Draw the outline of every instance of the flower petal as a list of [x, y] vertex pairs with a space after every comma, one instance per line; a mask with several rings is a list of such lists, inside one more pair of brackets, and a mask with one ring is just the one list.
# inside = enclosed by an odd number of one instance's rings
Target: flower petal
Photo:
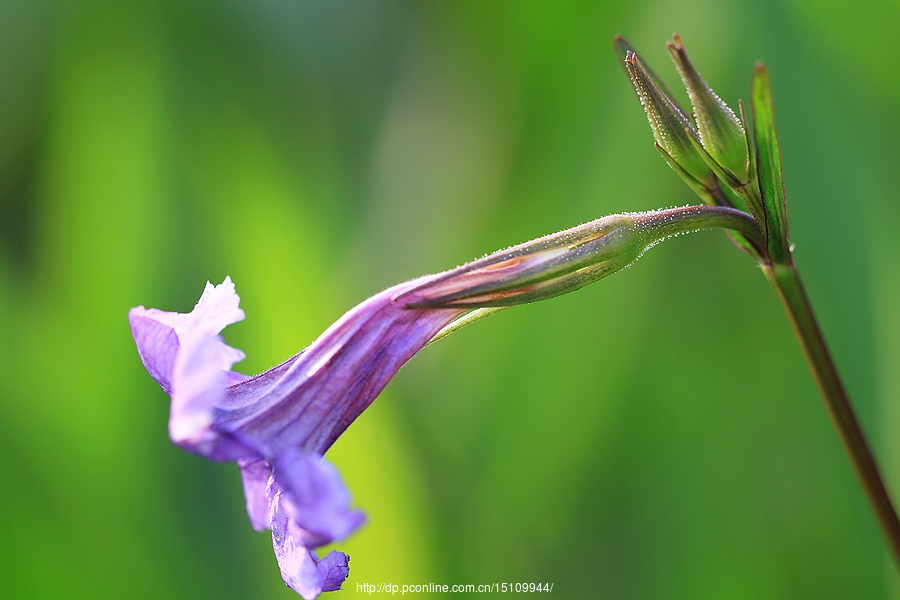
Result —
[[269, 505], [267, 497], [267, 488], [272, 472], [271, 466], [264, 459], [239, 459], [237, 463], [240, 469], [249, 519], [254, 530], [263, 531], [269, 528]]
[[285, 492], [272, 477], [269, 487], [270, 519], [273, 542], [273, 548], [284, 582], [306, 600], [314, 600], [321, 592], [339, 589], [349, 572], [349, 557], [342, 553], [333, 551], [321, 562], [315, 553], [301, 542], [303, 533], [291, 517], [286, 505]]
[[171, 380], [175, 357], [179, 347], [179, 341], [174, 329], [154, 317], [156, 313], [164, 313], [155, 309], [145, 309], [142, 305], [129, 310], [129, 322], [141, 360], [148, 372], [160, 385], [166, 393], [171, 394], [172, 385]]
[[192, 312], [186, 315], [178, 315], [174, 324], [181, 348], [176, 355], [173, 371], [173, 391], [169, 429], [172, 440], [183, 445], [196, 445], [209, 437], [208, 432], [213, 417], [212, 410], [224, 395], [225, 383], [223, 372], [229, 371], [232, 365], [246, 357], [241, 351], [226, 345], [218, 334], [227, 325], [244, 319], [244, 313], [238, 306], [240, 300], [230, 279], [227, 277], [221, 285], [213, 286], [208, 282], [203, 294]]
[[324, 580], [322, 586], [323, 592], [340, 590], [343, 582], [349, 574], [349, 555], [335, 550], [333, 550], [318, 562], [317, 568], [320, 575]]
[[347, 536], [365, 521], [364, 513], [350, 509], [351, 497], [336, 468], [320, 456], [292, 449], [274, 460], [275, 479], [284, 491], [283, 507], [300, 530], [295, 532], [304, 546], [311, 548], [322, 546]]
[[186, 314], [136, 307], [129, 312], [129, 319], [141, 359], [150, 373], [172, 397], [169, 426], [170, 436], [174, 442], [186, 448], [205, 453], [202, 446], [211, 446], [218, 435], [209, 429], [213, 416], [213, 409], [224, 396], [226, 385], [244, 379], [242, 375], [228, 372], [232, 365], [244, 358], [244, 353], [225, 344], [218, 334], [227, 325], [244, 319], [244, 313], [239, 307], [239, 298], [230, 277], [226, 277], [222, 284], [215, 286], [208, 282], [200, 300], [191, 312]]

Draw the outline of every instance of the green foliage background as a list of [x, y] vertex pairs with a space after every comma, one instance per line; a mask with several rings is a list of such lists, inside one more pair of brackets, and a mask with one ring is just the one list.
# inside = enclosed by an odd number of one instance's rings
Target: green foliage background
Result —
[[[187, 312], [208, 280], [235, 279], [248, 319], [226, 330], [227, 340], [249, 354], [239, 369], [256, 373], [297, 352], [351, 306], [388, 285], [613, 212], [683, 205], [695, 199], [654, 150], [648, 125], [612, 50], [612, 35], [625, 34], [672, 85], [677, 82], [663, 43], [677, 29], [705, 77], [731, 106], [748, 94], [752, 61], [762, 58], [771, 70], [796, 257], [849, 389], [895, 490], [900, 490], [900, 207], [896, 165], [900, 152], [900, 2], [641, 0], [626, 2], [466, 2], [245, 0], [2, 2], [0, 8], [0, 590], [8, 598], [292, 598], [277, 572], [269, 537], [249, 529], [235, 465], [211, 463], [172, 447], [166, 435], [167, 397], [142, 370], [125, 319], [134, 304]], [[411, 362], [329, 453], [370, 518], [366, 527], [339, 547], [352, 554], [352, 573], [338, 598], [354, 596], [357, 583], [552, 582], [559, 598], [899, 598], [900, 582], [773, 293], [754, 265], [719, 232], [703, 232], [664, 243], [626, 272], [563, 298], [506, 311], [432, 346]]]

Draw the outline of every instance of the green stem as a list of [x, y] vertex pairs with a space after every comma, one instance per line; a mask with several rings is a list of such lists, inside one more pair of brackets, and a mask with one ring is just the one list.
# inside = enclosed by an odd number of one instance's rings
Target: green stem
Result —
[[643, 226], [656, 241], [667, 236], [703, 229], [720, 228], [733, 231], [741, 235], [760, 251], [767, 246], [761, 234], [756, 220], [748, 213], [732, 207], [703, 205], [697, 205], [634, 214], [635, 223]]
[[836, 369], [793, 261], [789, 264], [763, 264], [763, 270], [778, 294], [791, 323], [827, 409], [879, 521], [899, 567], [900, 565], [900, 521], [889, 496], [873, 456]]

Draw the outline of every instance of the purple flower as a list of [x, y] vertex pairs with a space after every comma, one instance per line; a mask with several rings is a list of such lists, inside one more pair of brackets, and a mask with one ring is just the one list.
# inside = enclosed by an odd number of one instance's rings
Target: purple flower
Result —
[[245, 354], [226, 345], [218, 334], [225, 326], [245, 318], [232, 282], [228, 277], [220, 286], [208, 284], [192, 313], [182, 314], [138, 307], [129, 312], [129, 321], [143, 365], [171, 397], [169, 432], [173, 442], [190, 451], [215, 460], [235, 460], [240, 467], [250, 521], [255, 530], [271, 529], [275, 554], [285, 583], [308, 600], [322, 592], [339, 589], [347, 574], [349, 557], [335, 550], [320, 560], [313, 549], [343, 538], [364, 522], [363, 513], [350, 509], [350, 496], [336, 469], [321, 456], [354, 419], [368, 407], [398, 369], [447, 324], [463, 313], [462, 309], [407, 308], [409, 303], [428, 299], [416, 290], [427, 278], [395, 286], [367, 300], [343, 316], [303, 352], [252, 379], [230, 370]]
[[495, 253], [452, 270], [394, 286], [366, 300], [339, 319], [305, 350], [260, 375], [251, 378], [231, 370], [232, 365], [244, 358], [244, 353], [225, 344], [219, 334], [225, 326], [245, 318], [230, 277], [217, 287], [208, 283], [193, 312], [182, 314], [135, 307], [129, 313], [129, 321], [141, 360], [150, 374], [171, 397], [169, 432], [173, 442], [185, 449], [214, 460], [237, 461], [241, 473], [249, 519], [255, 530], [271, 529], [275, 554], [285, 583], [307, 600], [339, 588], [348, 574], [348, 556], [334, 550], [320, 560], [313, 549], [345, 537], [364, 522], [363, 514], [350, 508], [350, 496], [336, 470], [322, 456], [348, 426], [370, 405], [394, 374], [428, 342], [500, 307], [552, 297], [581, 287], [630, 265], [649, 247], [667, 236], [704, 227], [753, 228], [752, 218], [736, 210], [717, 207], [688, 207], [648, 213], [614, 215]]

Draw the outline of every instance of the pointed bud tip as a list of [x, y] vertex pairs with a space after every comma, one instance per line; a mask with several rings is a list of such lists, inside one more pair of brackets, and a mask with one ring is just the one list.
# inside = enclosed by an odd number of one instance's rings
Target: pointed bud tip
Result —
[[673, 40], [667, 42], [667, 48], [670, 55], [680, 69], [680, 65], [690, 61], [680, 36], [676, 31], [673, 35]]
[[756, 87], [761, 85], [767, 88], [770, 86], [770, 79], [767, 67], [765, 65], [762, 61], [757, 61], [754, 65], [753, 75], [751, 83], [751, 95], [753, 95], [753, 91]]

